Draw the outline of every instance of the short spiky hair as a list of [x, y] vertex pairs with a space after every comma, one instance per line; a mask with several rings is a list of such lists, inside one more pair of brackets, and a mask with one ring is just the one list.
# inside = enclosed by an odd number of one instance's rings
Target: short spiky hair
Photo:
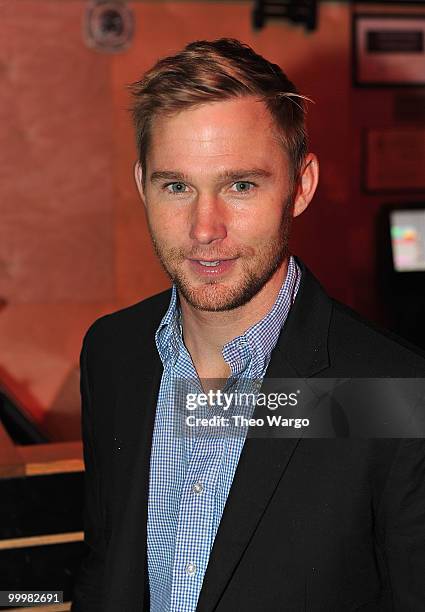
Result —
[[308, 151], [304, 100], [310, 100], [306, 96], [300, 95], [294, 85], [287, 77], [278, 65], [270, 62], [256, 53], [247, 45], [235, 39], [229, 38], [222, 38], [214, 41], [196, 41], [189, 44], [177, 54], [160, 59], [142, 78], [129, 86], [134, 99], [131, 109], [136, 135], [136, 141], [139, 159], [145, 177], [146, 169], [146, 157], [148, 149], [151, 123], [153, 118], [162, 114], [168, 115], [206, 103], [247, 96], [254, 96], [264, 101], [276, 123], [283, 144], [289, 158], [293, 188], [298, 182], [303, 162]]

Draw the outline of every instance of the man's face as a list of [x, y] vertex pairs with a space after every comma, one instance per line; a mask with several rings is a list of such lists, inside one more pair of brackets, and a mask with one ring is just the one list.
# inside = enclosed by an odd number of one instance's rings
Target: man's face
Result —
[[196, 309], [211, 311], [230, 310], [246, 303], [259, 292], [281, 267], [286, 259], [292, 213], [289, 164], [287, 155], [278, 140], [275, 125], [263, 102], [249, 97], [205, 104], [196, 108], [183, 111], [170, 117], [159, 116], [153, 120], [150, 145], [147, 158], [144, 194], [149, 228], [158, 257], [184, 298]]

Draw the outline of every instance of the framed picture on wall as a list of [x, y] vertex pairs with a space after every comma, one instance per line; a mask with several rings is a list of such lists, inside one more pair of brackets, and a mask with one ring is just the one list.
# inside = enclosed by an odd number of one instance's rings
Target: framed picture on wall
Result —
[[383, 14], [353, 14], [352, 39], [353, 67], [353, 85], [361, 87], [420, 87], [425, 86], [425, 14]]
[[425, 126], [403, 127], [374, 128], [366, 130], [364, 135], [363, 174], [363, 182], [365, 191], [370, 193], [389, 192], [399, 193], [412, 192], [425, 192]]

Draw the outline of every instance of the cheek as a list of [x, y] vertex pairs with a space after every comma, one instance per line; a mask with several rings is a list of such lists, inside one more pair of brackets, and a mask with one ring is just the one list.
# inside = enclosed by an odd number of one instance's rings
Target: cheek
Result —
[[161, 239], [166, 239], [171, 241], [169, 242], [174, 242], [173, 237], [178, 237], [182, 232], [182, 224], [181, 215], [176, 215], [175, 210], [173, 213], [168, 207], [154, 206], [149, 206], [147, 210], [147, 218], [150, 227], [155, 236]]
[[242, 242], [249, 243], [260, 243], [268, 240], [279, 233], [283, 211], [281, 206], [277, 207], [263, 207], [253, 213], [238, 217], [234, 225], [234, 234], [240, 238]]

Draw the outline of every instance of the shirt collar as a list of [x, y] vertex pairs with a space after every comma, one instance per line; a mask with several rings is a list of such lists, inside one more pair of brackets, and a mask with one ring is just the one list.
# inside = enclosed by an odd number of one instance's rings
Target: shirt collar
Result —
[[299, 287], [301, 272], [294, 258], [289, 256], [287, 275], [280, 289], [274, 304], [270, 311], [260, 320], [243, 333], [232, 340], [223, 347], [222, 354], [234, 374], [238, 374], [245, 370], [248, 362], [252, 358], [250, 376], [262, 377], [265, 367], [268, 363], [271, 353], [275, 346]]
[[182, 342], [182, 333], [180, 321], [180, 308], [176, 286], [173, 284], [172, 289], [170, 302], [167, 310], [155, 334], [155, 341], [161, 359], [164, 365], [170, 359], [176, 360], [180, 349], [180, 342]]

